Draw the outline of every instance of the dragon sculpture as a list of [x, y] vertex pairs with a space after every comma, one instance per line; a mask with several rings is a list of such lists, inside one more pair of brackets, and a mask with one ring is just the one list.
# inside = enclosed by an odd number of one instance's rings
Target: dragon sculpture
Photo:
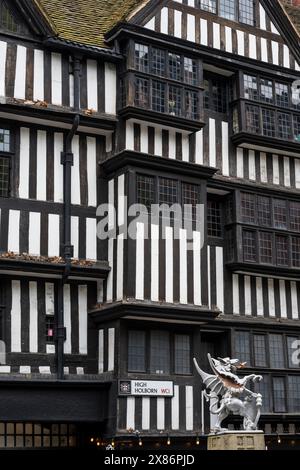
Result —
[[260, 416], [262, 403], [262, 395], [259, 393], [254, 393], [246, 387], [249, 382], [257, 382], [262, 380], [262, 376], [253, 374], [239, 378], [236, 371], [245, 367], [246, 363], [241, 363], [238, 359], [222, 358], [214, 359], [208, 353], [208, 360], [214, 375], [204, 372], [199, 366], [194, 357], [194, 363], [197, 371], [201, 377], [206, 388], [205, 393], [206, 400], [210, 402], [210, 412], [218, 416], [212, 432], [222, 432], [228, 430], [221, 427], [222, 421], [230, 414], [242, 416], [243, 420], [243, 429], [249, 431], [257, 430], [258, 421]]

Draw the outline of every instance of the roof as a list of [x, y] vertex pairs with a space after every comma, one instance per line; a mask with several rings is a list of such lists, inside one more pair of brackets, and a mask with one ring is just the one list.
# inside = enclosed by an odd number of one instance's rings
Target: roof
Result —
[[279, 0], [282, 5], [291, 22], [300, 36], [300, 1], [298, 5], [292, 5], [290, 0]]
[[[52, 29], [54, 33], [58, 38], [88, 46], [105, 47], [104, 35], [110, 30], [119, 22], [126, 20], [142, 7], [147, 4], [149, 0], [51, 0], [33, 0]], [[279, 0], [295, 30], [300, 37], [300, 5], [293, 6], [291, 0]]]
[[104, 47], [104, 35], [115, 25], [119, 22], [124, 20], [137, 9], [149, 2], [144, 0], [48, 0], [33, 0], [38, 7], [56, 35], [61, 39], [72, 41], [86, 45]]

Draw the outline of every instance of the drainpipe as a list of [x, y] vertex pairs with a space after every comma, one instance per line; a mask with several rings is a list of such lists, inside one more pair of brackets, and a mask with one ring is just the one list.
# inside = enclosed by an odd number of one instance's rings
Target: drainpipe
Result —
[[[64, 259], [65, 268], [58, 287], [58, 304], [57, 327], [56, 337], [57, 339], [57, 377], [60, 381], [64, 379], [64, 344], [66, 337], [66, 331], [64, 325], [64, 287], [69, 277], [71, 266], [71, 260], [73, 256], [73, 247], [71, 243], [71, 171], [73, 164], [73, 159], [72, 144], [73, 138], [79, 126], [80, 117], [77, 113], [74, 118], [72, 127], [68, 133], [65, 140], [64, 150], [61, 154], [61, 163], [64, 167], [63, 192], [64, 203], [63, 226], [63, 238], [62, 255]], [[78, 113], [80, 105], [80, 72], [81, 66], [79, 58], [75, 57], [73, 66], [74, 78], [74, 110]]]

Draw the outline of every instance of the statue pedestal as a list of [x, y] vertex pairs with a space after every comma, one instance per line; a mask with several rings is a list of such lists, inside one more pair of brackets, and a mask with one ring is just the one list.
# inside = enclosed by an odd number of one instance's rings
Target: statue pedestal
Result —
[[217, 434], [210, 434], [208, 437], [207, 450], [218, 450], [222, 451], [227, 450], [266, 450], [265, 444], [265, 440], [263, 431], [230, 431], [226, 432], [221, 432]]

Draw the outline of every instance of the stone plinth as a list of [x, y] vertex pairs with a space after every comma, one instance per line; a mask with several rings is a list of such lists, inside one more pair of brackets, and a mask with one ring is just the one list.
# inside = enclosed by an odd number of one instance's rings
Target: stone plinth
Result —
[[229, 431], [227, 432], [223, 432], [216, 434], [210, 434], [208, 437], [207, 450], [218, 450], [222, 451], [227, 450], [265, 450], [265, 440], [263, 431]]

